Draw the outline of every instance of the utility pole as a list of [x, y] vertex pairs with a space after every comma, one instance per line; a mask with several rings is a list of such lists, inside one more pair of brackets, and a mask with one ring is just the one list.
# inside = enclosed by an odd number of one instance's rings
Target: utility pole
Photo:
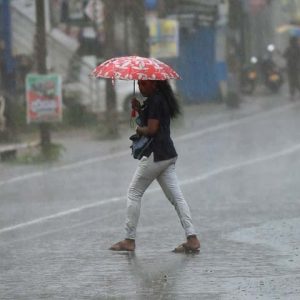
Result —
[[[37, 72], [40, 74], [47, 74], [46, 61], [46, 42], [45, 19], [45, 7], [44, 0], [35, 0], [36, 16], [36, 24], [35, 47], [35, 54], [37, 65]], [[47, 150], [49, 149], [51, 143], [51, 139], [50, 130], [49, 124], [43, 122], [39, 125], [40, 133], [40, 140], [43, 154], [47, 154]]]
[[[105, 42], [105, 46], [104, 53], [105, 59], [110, 59], [114, 56], [115, 50], [115, 8], [119, 5], [119, 1], [113, 0], [104, 0], [104, 20]], [[107, 131], [108, 136], [114, 138], [119, 135], [118, 123], [118, 119], [115, 88], [110, 80], [106, 80], [106, 121], [108, 132]]]
[[131, 10], [132, 25], [133, 23], [134, 25], [133, 29], [132, 27], [133, 33], [131, 33], [135, 36], [136, 40], [135, 42], [136, 46], [137, 53], [134, 53], [141, 56], [148, 57], [149, 55], [149, 43], [148, 45], [149, 35], [148, 30], [146, 24], [145, 7], [144, 0], [131, 0], [131, 4], [134, 9]]
[[239, 30], [242, 25], [241, 14], [242, 9], [240, 0], [229, 0], [228, 4], [229, 6], [228, 12], [229, 14], [228, 19], [227, 42], [227, 53], [228, 75], [228, 93], [226, 98], [226, 102], [229, 107], [238, 107], [241, 101], [240, 84], [240, 79], [241, 59], [240, 55], [241, 37]]
[[[149, 36], [148, 29], [146, 25], [146, 21], [145, 8], [144, 0], [124, 0], [119, 4], [123, 6], [121, 8], [123, 24], [123, 44], [122, 51], [127, 55], [137, 55], [146, 57], [149, 56], [149, 42], [148, 44]], [[120, 17], [120, 14], [117, 16]]]
[[123, 0], [122, 4], [123, 6], [123, 16], [124, 24], [123, 29], [124, 47], [124, 51], [125, 55], [129, 55], [129, 38], [128, 40], [129, 32], [129, 24], [128, 20], [129, 14], [131, 10], [131, 5], [130, 0]]

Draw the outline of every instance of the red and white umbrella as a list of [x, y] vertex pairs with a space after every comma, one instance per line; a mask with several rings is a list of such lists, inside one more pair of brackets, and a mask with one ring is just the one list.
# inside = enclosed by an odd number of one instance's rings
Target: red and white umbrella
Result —
[[127, 80], [158, 80], [179, 79], [180, 77], [177, 72], [168, 65], [155, 58], [149, 58], [137, 56], [125, 56], [121, 57], [112, 58], [104, 62], [99, 65], [92, 71], [92, 75], [96, 77]]
[[[97, 78], [109, 78], [113, 80], [117, 79], [126, 80], [160, 80], [179, 79], [180, 77], [177, 72], [168, 65], [155, 58], [149, 58], [137, 56], [124, 56], [122, 57], [112, 58], [104, 62], [99, 65], [92, 71], [91, 75]], [[136, 115], [136, 112], [132, 109], [131, 116], [133, 119]], [[133, 94], [135, 94], [135, 82], [133, 85]]]

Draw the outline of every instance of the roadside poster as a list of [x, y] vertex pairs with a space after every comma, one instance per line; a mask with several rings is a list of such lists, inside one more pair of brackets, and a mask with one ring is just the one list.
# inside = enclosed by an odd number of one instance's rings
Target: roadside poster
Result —
[[149, 20], [150, 46], [150, 56], [159, 58], [164, 57], [178, 57], [178, 35], [179, 37], [178, 30], [178, 21], [173, 19], [160, 19], [154, 18]]
[[56, 74], [47, 74], [43, 75], [39, 74], [28, 74], [26, 77], [26, 91], [27, 113], [27, 123], [55, 122], [62, 121], [62, 91], [61, 76]]

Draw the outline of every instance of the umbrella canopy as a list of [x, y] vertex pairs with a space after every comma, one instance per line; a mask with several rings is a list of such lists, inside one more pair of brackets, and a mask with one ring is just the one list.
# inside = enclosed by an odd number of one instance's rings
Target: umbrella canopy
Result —
[[134, 80], [158, 80], [179, 79], [180, 77], [170, 66], [154, 58], [149, 58], [137, 56], [124, 56], [120, 57], [112, 58], [104, 62], [99, 65], [92, 71], [92, 75], [96, 77], [109, 78], [113, 79]]

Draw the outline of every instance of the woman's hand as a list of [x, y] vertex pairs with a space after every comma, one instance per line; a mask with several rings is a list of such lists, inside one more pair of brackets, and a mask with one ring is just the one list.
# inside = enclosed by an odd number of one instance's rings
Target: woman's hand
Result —
[[148, 121], [148, 125], [144, 127], [137, 126], [136, 128], [136, 132], [138, 135], [153, 136], [158, 132], [159, 128], [159, 120], [153, 119], [149, 119]]
[[131, 106], [133, 110], [138, 111], [140, 110], [141, 106], [140, 102], [135, 98], [134, 97], [131, 101]]
[[143, 132], [142, 127], [138, 126], [136, 126], [136, 127], [136, 132], [139, 136], [143, 135], [143, 133], [142, 130]]

